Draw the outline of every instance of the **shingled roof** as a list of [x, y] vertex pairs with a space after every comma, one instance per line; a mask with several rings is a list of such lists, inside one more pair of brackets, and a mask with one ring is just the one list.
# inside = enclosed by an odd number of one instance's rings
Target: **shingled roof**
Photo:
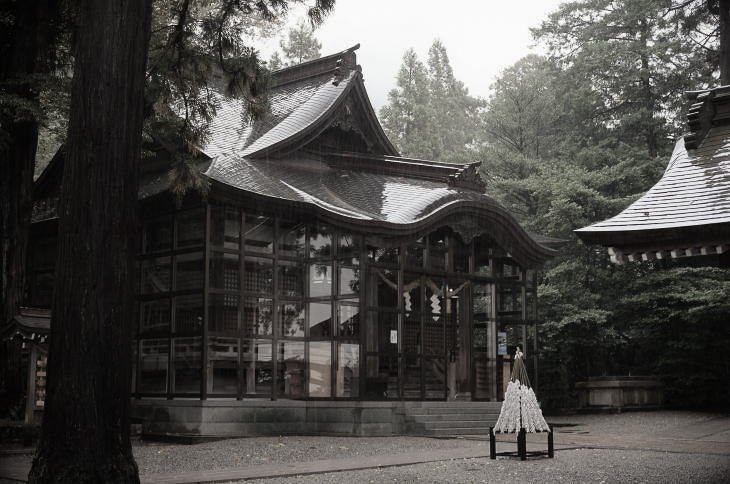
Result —
[[717, 255], [730, 251], [730, 85], [714, 89], [688, 93], [689, 98], [694, 102], [688, 114], [691, 132], [678, 141], [663, 176], [647, 193], [616, 216], [576, 231], [578, 236], [585, 242], [607, 246], [613, 262], [620, 263], [628, 261], [660, 258]]

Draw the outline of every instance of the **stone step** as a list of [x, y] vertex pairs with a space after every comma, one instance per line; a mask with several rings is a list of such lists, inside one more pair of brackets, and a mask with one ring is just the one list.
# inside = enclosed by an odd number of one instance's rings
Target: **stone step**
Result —
[[409, 415], [409, 420], [416, 422], [431, 422], [454, 421], [466, 420], [475, 421], [496, 421], [499, 415], [498, 413], [486, 413], [482, 414], [417, 414]]
[[406, 416], [427, 414], [434, 415], [451, 415], [470, 414], [468, 415], [477, 414], [494, 414], [498, 415], [500, 412], [500, 408], [459, 408], [455, 409], [449, 408], [421, 408], [415, 409], [406, 409]]
[[493, 426], [494, 423], [496, 423], [496, 419], [492, 420], [463, 420], [427, 422], [415, 422], [411, 425], [415, 428], [419, 426], [426, 430], [442, 428], [476, 428]]
[[474, 427], [472, 428], [440, 428], [426, 429], [420, 434], [422, 435], [438, 437], [461, 435], [489, 435], [489, 427]]

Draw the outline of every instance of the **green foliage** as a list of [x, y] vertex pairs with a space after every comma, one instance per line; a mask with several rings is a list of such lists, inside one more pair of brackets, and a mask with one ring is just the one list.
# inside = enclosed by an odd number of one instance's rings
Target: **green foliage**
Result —
[[455, 78], [445, 47], [436, 39], [429, 50], [427, 66], [422, 63], [412, 49], [406, 51], [397, 79], [397, 86], [388, 95], [389, 102], [381, 108], [380, 116], [385, 132], [404, 156], [454, 162], [471, 160], [473, 156], [471, 149], [479, 137], [478, 115], [484, 102], [469, 95], [463, 83]]
[[287, 38], [280, 41], [280, 46], [283, 52], [286, 66], [294, 65], [321, 57], [321, 42], [318, 41], [315, 35], [313, 26], [301, 20], [295, 27], [288, 29]]

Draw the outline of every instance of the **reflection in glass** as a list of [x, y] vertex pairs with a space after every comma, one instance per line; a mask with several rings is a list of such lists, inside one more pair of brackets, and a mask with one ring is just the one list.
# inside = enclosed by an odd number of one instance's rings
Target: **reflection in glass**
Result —
[[304, 347], [305, 343], [288, 341], [279, 343], [278, 348], [278, 396], [292, 398], [303, 398], [305, 395], [305, 369], [306, 365]]
[[411, 244], [406, 247], [406, 253], [405, 262], [406, 266], [411, 267], [423, 267], [424, 259], [424, 247], [422, 243], [419, 243], [423, 240], [419, 238], [419, 242]]
[[218, 337], [209, 337], [208, 356], [210, 362], [210, 366], [208, 382], [208, 391], [212, 393], [219, 393], [234, 394], [238, 392], [238, 372], [239, 342], [238, 338]]
[[204, 262], [202, 252], [193, 252], [195, 253], [179, 254], [175, 256], [175, 265], [176, 269], [175, 282], [175, 291], [199, 289], [203, 289], [204, 275]]
[[217, 248], [223, 248], [235, 250], [239, 250], [240, 230], [240, 215], [237, 209], [227, 207], [211, 206], [211, 221], [210, 236], [211, 246]]
[[304, 277], [303, 266], [295, 262], [279, 261], [277, 266], [278, 276], [279, 294], [288, 297], [299, 297], [303, 296]]
[[246, 214], [245, 223], [244, 240], [245, 250], [248, 252], [256, 252], [269, 254], [273, 253], [274, 227], [273, 218], [259, 215]]
[[140, 332], [168, 332], [170, 328], [170, 304], [169, 299], [161, 299], [163, 300], [144, 301], [140, 302], [140, 313], [141, 319], [140, 328]]
[[175, 310], [174, 331], [179, 334], [182, 333], [199, 333], [201, 329], [203, 320], [203, 299], [202, 295], [194, 294], [195, 295], [179, 296], [174, 298]]
[[201, 337], [174, 338], [174, 355], [175, 393], [200, 393], [201, 371]]
[[332, 310], [331, 305], [328, 301], [327, 303], [308, 303], [309, 329], [309, 334], [310, 338], [326, 338], [331, 337], [332, 331]]
[[244, 331], [245, 335], [268, 336], [273, 335], [273, 304], [271, 299], [265, 298], [256, 298], [248, 297], [244, 299], [243, 317]]
[[141, 260], [142, 282], [142, 294], [150, 294], [161, 293], [170, 291], [170, 256], [166, 257], [159, 257]]
[[339, 236], [338, 250], [337, 257], [346, 264], [353, 265], [359, 264], [359, 260], [361, 247], [361, 237], [350, 234], [343, 234]]
[[473, 291], [473, 308], [474, 318], [483, 320], [493, 318], [493, 290], [494, 286], [491, 284], [475, 284]]
[[244, 264], [244, 290], [247, 292], [270, 295], [273, 291], [273, 263], [271, 259], [250, 257], [246, 257]]
[[220, 289], [237, 291], [239, 288], [239, 258], [238, 254], [227, 253], [214, 251], [211, 252], [210, 269], [210, 287]]
[[203, 209], [197, 209], [178, 212], [176, 216], [177, 230], [177, 239], [176, 247], [178, 248], [202, 246], [204, 242], [205, 224], [205, 213]]
[[235, 333], [238, 329], [238, 321], [239, 297], [235, 295], [209, 294], [208, 305], [208, 322], [209, 330], [213, 332]]
[[345, 267], [341, 267], [339, 277], [339, 295], [359, 294], [360, 290], [360, 270], [357, 268]]
[[338, 363], [336, 377], [336, 396], [353, 398], [359, 396], [359, 344], [345, 343], [337, 343], [338, 353]]
[[168, 355], [169, 349], [169, 339], [163, 339], [141, 340], [140, 361], [140, 379], [138, 391], [144, 393], [166, 393], [167, 389]]
[[386, 248], [368, 247], [368, 256], [374, 263], [380, 264], [397, 265], [399, 262], [399, 248], [397, 247]]
[[330, 397], [332, 392], [331, 375], [331, 367], [332, 363], [331, 352], [331, 342], [311, 342], [309, 345], [309, 397]]
[[280, 221], [280, 239], [278, 245], [278, 255], [295, 258], [300, 258], [304, 256], [305, 246], [305, 225], [301, 223], [285, 221]]
[[332, 254], [332, 237], [331, 230], [328, 226], [321, 224], [317, 224], [309, 227], [309, 242], [310, 246], [309, 253], [309, 257], [314, 258], [330, 257]]
[[339, 309], [339, 323], [338, 336], [355, 337], [359, 336], [359, 306], [339, 303], [338, 305]]
[[243, 383], [244, 393], [249, 394], [270, 395], [273, 388], [273, 373], [272, 342], [264, 340], [248, 340], [244, 343], [243, 364], [244, 365], [243, 372], [244, 378]]
[[305, 316], [304, 305], [301, 303], [285, 303], [280, 306], [279, 321], [279, 335], [282, 337], [304, 337]]
[[332, 293], [332, 266], [325, 264], [309, 264], [309, 297], [329, 297]]

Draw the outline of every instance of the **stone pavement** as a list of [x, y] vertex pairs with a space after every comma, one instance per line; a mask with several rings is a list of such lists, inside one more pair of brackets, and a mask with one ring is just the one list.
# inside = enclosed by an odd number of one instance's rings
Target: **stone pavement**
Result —
[[[569, 449], [608, 449], [730, 456], [730, 417], [722, 416], [698, 417], [690, 422], [680, 421], [675, 426], [671, 420], [663, 421], [661, 413], [643, 415], [635, 414], [628, 417], [616, 416], [576, 416], [557, 419], [554, 436], [556, 459], [560, 459], [560, 452]], [[408, 451], [407, 437], [392, 437], [396, 439], [404, 439], [404, 452], [365, 456], [361, 455], [326, 459], [314, 459], [304, 462], [263, 464], [215, 470], [202, 469], [191, 472], [159, 473], [141, 474], [142, 483], [157, 483], [225, 482], [239, 480], [272, 478], [411, 465], [456, 460], [488, 457], [488, 439], [480, 435], [463, 438], [471, 445], [457, 448], [442, 448], [413, 451]], [[29, 458], [21, 459], [9, 456], [0, 459], [0, 483], [4, 479], [24, 481], [29, 469]], [[528, 450], [546, 450], [546, 434], [528, 435]], [[515, 450], [515, 435], [498, 435], [498, 451]]]

